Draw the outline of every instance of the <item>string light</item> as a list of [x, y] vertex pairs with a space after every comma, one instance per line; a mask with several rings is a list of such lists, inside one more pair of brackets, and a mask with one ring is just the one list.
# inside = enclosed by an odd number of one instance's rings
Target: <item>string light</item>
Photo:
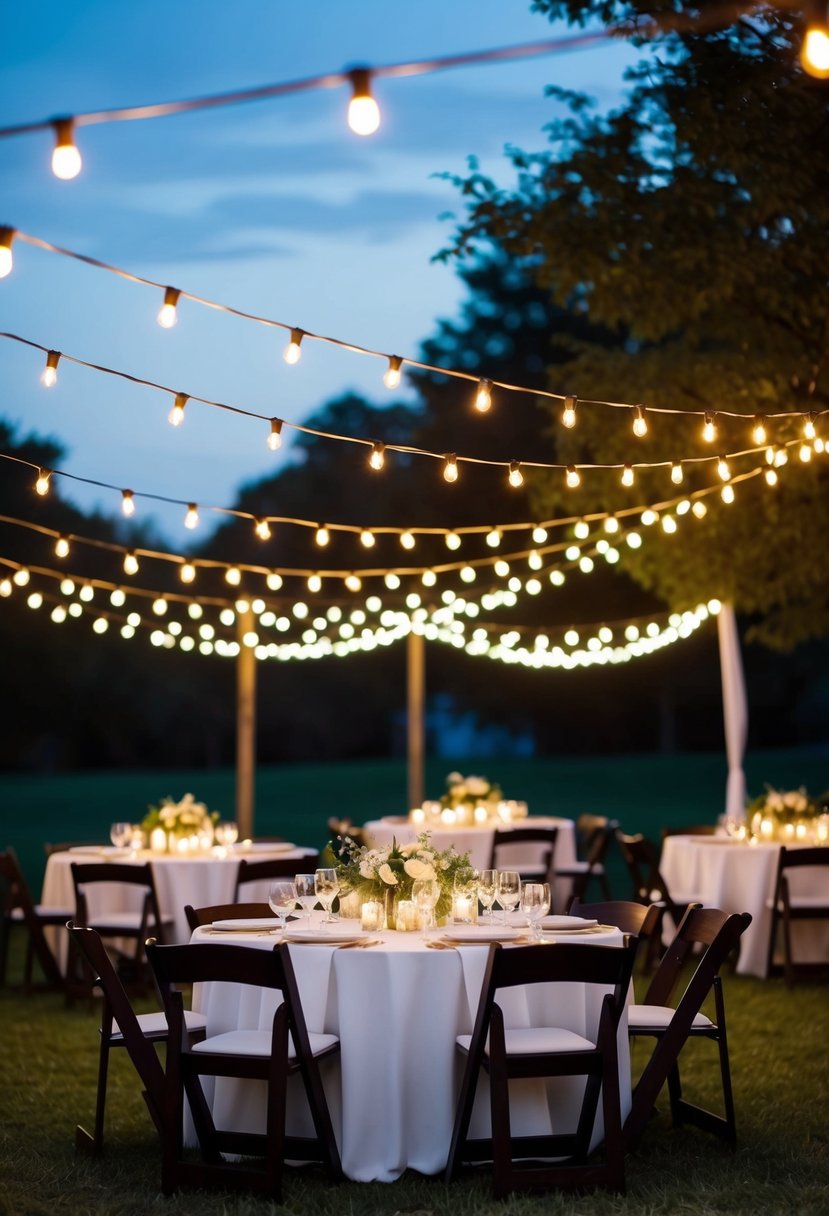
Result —
[[272, 418], [270, 425], [270, 432], [267, 439], [267, 445], [271, 451], [276, 451], [281, 447], [282, 441], [282, 437], [281, 433], [283, 424], [281, 419], [276, 418]]
[[301, 355], [301, 345], [304, 334], [303, 330], [295, 327], [291, 329], [290, 339], [284, 351], [283, 356], [285, 362], [290, 365], [294, 365], [299, 362]]
[[812, 446], [808, 443], [803, 443], [799, 449], [799, 457], [802, 463], [807, 463], [811, 460], [812, 454]]
[[316, 528], [315, 535], [315, 543], [320, 547], [325, 547], [329, 544], [330, 538], [330, 533], [328, 528], [325, 525], [321, 525]]
[[445, 539], [445, 544], [448, 549], [455, 551], [461, 547], [461, 537], [456, 532], [452, 531], [446, 534]]
[[241, 573], [238, 567], [234, 566], [230, 566], [225, 571], [225, 581], [231, 586], [239, 586], [241, 582]]
[[70, 180], [78, 176], [82, 167], [82, 159], [79, 151], [74, 141], [74, 121], [70, 118], [62, 118], [54, 121], [55, 145], [52, 155], [51, 165], [54, 175], [62, 180]]
[[677, 462], [674, 462], [671, 467], [671, 481], [675, 484], [681, 484], [683, 480], [683, 471], [681, 463]]
[[316, 574], [308, 577], [306, 585], [310, 593], [318, 593], [322, 587], [322, 578]]
[[727, 506], [733, 503], [735, 499], [735, 493], [733, 488], [730, 484], [726, 484], [722, 487], [721, 494], [721, 499]]
[[372, 469], [379, 471], [384, 467], [385, 461], [385, 445], [381, 442], [375, 442], [372, 447], [371, 453], [369, 459], [369, 464]]
[[361, 589], [362, 583], [360, 578], [356, 574], [350, 573], [344, 580], [345, 587], [350, 591], [357, 592]]
[[195, 581], [196, 575], [196, 567], [190, 562], [185, 561], [180, 568], [180, 578], [182, 583], [189, 584]]
[[136, 508], [133, 491], [125, 488], [122, 492], [121, 510], [125, 517], [130, 517], [135, 514]]
[[805, 422], [804, 421], [803, 432], [804, 437], [807, 441], [811, 441], [816, 438], [815, 413], [810, 412]]
[[493, 528], [486, 534], [486, 543], [490, 548], [495, 548], [500, 546], [502, 539], [502, 534], [500, 528]]
[[272, 535], [271, 529], [267, 518], [257, 518], [254, 527], [255, 534], [259, 539], [265, 541], [270, 539]]
[[520, 462], [516, 461], [510, 461], [508, 479], [510, 486], [517, 488], [524, 484], [524, 477], [520, 466]]
[[35, 488], [36, 493], [40, 496], [45, 496], [49, 493], [50, 487], [50, 480], [52, 475], [50, 470], [41, 468], [36, 479]]
[[768, 486], [773, 487], [777, 485], [779, 480], [777, 472], [773, 467], [770, 467], [765, 470], [764, 474], [765, 480]]
[[125, 573], [131, 576], [136, 575], [140, 567], [134, 551], [130, 550], [124, 555], [123, 568]]
[[620, 524], [615, 515], [609, 515], [604, 522], [604, 528], [607, 533], [611, 534], [618, 533], [620, 529]]
[[706, 505], [702, 500], [698, 499], [692, 505], [692, 512], [698, 520], [704, 518], [707, 513], [707, 509]]
[[829, 78], [829, 24], [825, 7], [818, 2], [809, 4], [808, 24], [801, 46], [800, 61], [803, 70], [812, 77], [823, 80]]
[[381, 121], [379, 107], [373, 96], [371, 88], [371, 72], [367, 67], [357, 67], [348, 72], [352, 87], [352, 95], [348, 108], [348, 125], [354, 133], [363, 136], [371, 135], [378, 130]]
[[177, 307], [181, 292], [179, 290], [169, 286], [164, 289], [164, 297], [162, 306], [157, 316], [157, 322], [162, 328], [169, 329], [175, 326], [177, 321]]
[[574, 465], [567, 465], [566, 474], [565, 478], [567, 487], [571, 489], [578, 488], [581, 482], [581, 477], [579, 472]]
[[566, 428], [571, 429], [575, 427], [576, 423], [576, 418], [577, 396], [569, 395], [565, 397], [561, 421]]
[[401, 533], [399, 538], [401, 546], [406, 550], [410, 550], [414, 549], [416, 542], [415, 536], [409, 531], [405, 531]]
[[752, 433], [752, 439], [758, 446], [765, 444], [767, 437], [767, 429], [764, 416], [758, 413], [755, 417]]
[[621, 484], [626, 487], [631, 487], [634, 483], [634, 472], [632, 466], [628, 464], [625, 464], [621, 476]]
[[389, 389], [395, 389], [400, 385], [401, 379], [402, 356], [389, 356], [388, 363], [388, 367], [383, 377], [383, 383]]
[[68, 539], [64, 536], [60, 536], [56, 542], [55, 547], [55, 553], [58, 558], [64, 558], [68, 556], [70, 551], [70, 547]]
[[702, 430], [702, 437], [705, 442], [713, 443], [717, 436], [717, 429], [715, 421], [715, 415], [707, 410], [704, 415], [704, 422]]
[[16, 586], [26, 586], [30, 580], [30, 573], [25, 567], [21, 567], [13, 573], [12, 580]]
[[12, 246], [15, 234], [15, 229], [7, 226], [0, 226], [0, 278], [5, 278], [10, 274], [13, 268], [13, 259]]
[[545, 544], [548, 538], [548, 534], [547, 529], [539, 525], [533, 528], [532, 537], [534, 543], [541, 545]]
[[183, 421], [185, 408], [189, 397], [183, 393], [178, 393], [175, 397], [174, 404], [168, 416], [168, 421], [172, 426], [176, 427], [180, 426]]
[[584, 520], [578, 520], [574, 526], [574, 534], [577, 539], [585, 539], [589, 536], [590, 530], [589, 524]]
[[719, 477], [724, 481], [728, 481], [730, 478], [730, 468], [724, 456], [719, 456], [717, 464], [717, 472]]
[[277, 572], [271, 572], [266, 577], [266, 585], [269, 590], [276, 591], [280, 590], [283, 585], [283, 579]]
[[634, 407], [634, 418], [632, 426], [633, 432], [636, 437], [641, 438], [645, 437], [648, 432], [648, 425], [643, 406], [639, 405]]
[[421, 577], [421, 581], [424, 586], [431, 587], [435, 586], [437, 580], [437, 576], [433, 570], [425, 570]]
[[50, 388], [56, 384], [57, 380], [57, 369], [60, 358], [60, 353], [56, 351], [51, 350], [47, 353], [46, 364], [41, 374], [40, 380], [45, 387]]
[[488, 412], [492, 404], [492, 381], [488, 379], [482, 378], [479, 382], [474, 403], [475, 409], [482, 413]]
[[184, 526], [189, 529], [195, 529], [199, 523], [199, 516], [197, 506], [195, 503], [190, 503], [185, 514]]
[[376, 539], [372, 531], [365, 529], [360, 534], [360, 543], [366, 548], [374, 548]]
[[452, 483], [456, 482], [458, 478], [458, 470], [457, 459], [454, 453], [444, 456], [443, 475], [445, 481]]

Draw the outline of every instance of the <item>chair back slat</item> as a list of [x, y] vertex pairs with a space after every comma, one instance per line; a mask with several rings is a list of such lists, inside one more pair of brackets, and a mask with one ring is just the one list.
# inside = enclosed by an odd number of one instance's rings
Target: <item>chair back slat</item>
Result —
[[219, 980], [246, 985], [280, 990], [284, 988], [284, 972], [282, 955], [276, 950], [266, 950], [220, 942], [163, 946], [151, 939], [147, 943], [147, 955], [160, 986], [178, 984], [192, 984]]
[[184, 912], [191, 932], [202, 926], [208, 925], [217, 920], [244, 919], [258, 919], [272, 917], [276, 926], [277, 919], [268, 903], [251, 902], [217, 905], [195, 908], [190, 905], [185, 905]]
[[241, 887], [247, 883], [269, 881], [280, 879], [293, 879], [296, 873], [313, 872], [319, 865], [319, 854], [310, 854], [300, 858], [289, 858], [279, 857], [252, 861], [244, 858], [239, 862], [234, 901], [238, 901]]
[[510, 864], [510, 867], [520, 871], [524, 868], [535, 870], [543, 868], [546, 872], [546, 880], [552, 882], [554, 877], [554, 858], [558, 832], [557, 827], [540, 827], [531, 826], [512, 828], [496, 828], [493, 834], [490, 858], [490, 868], [498, 868], [498, 857], [500, 849], [531, 844], [540, 845], [538, 859], [532, 862]]
[[601, 923], [617, 926], [624, 933], [646, 938], [650, 938], [656, 930], [661, 920], [660, 909], [655, 905], [646, 905], [636, 902], [619, 900], [594, 903], [582, 903], [576, 899], [571, 905], [569, 910], [571, 915], [597, 919]]

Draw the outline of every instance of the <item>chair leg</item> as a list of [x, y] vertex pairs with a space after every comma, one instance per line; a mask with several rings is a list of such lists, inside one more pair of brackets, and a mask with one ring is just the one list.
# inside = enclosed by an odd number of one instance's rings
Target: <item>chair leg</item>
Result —
[[493, 1188], [496, 1199], [504, 1199], [512, 1190], [512, 1163], [508, 1081], [506, 1070], [503, 1061], [494, 1061], [491, 1056], [489, 1073], [490, 1095], [490, 1113], [492, 1140], [493, 1172]]
[[444, 1174], [444, 1180], [447, 1185], [455, 1180], [462, 1158], [462, 1151], [468, 1134], [477, 1086], [479, 1071], [479, 1066], [469, 1055], [466, 1059], [457, 1111]]
[[0, 923], [0, 987], [6, 986], [6, 980], [8, 960], [8, 952], [11, 927], [9, 920], [4, 917]]
[[682, 1087], [678, 1061], [668, 1073], [667, 1082], [670, 1104], [672, 1123], [675, 1128], [683, 1126], [682, 1109]]
[[791, 934], [791, 925], [788, 913], [788, 907], [784, 905], [782, 920], [784, 959], [784, 974], [786, 986], [790, 988], [794, 986], [795, 976], [792, 951]]

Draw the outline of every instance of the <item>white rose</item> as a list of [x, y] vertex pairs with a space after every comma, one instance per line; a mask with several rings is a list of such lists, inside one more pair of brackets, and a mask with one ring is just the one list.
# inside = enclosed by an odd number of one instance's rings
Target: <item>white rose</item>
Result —
[[407, 860], [404, 866], [405, 873], [414, 880], [434, 880], [436, 876], [434, 868], [430, 865], [424, 863], [414, 858]]
[[454, 771], [447, 775], [447, 782], [450, 786], [462, 783], [463, 781], [463, 775], [456, 771]]
[[785, 804], [783, 798], [775, 791], [771, 791], [767, 797], [766, 802], [767, 810], [776, 811], [784, 809]]
[[402, 856], [409, 857], [418, 851], [419, 846], [417, 842], [413, 842], [399, 847], [399, 851]]
[[388, 885], [397, 885], [398, 880], [388, 863], [385, 863], [378, 868], [378, 875], [381, 880]]
[[449, 791], [452, 798], [458, 801], [462, 801], [467, 795], [467, 785], [462, 783], [452, 784]]
[[474, 796], [483, 796], [489, 791], [489, 784], [484, 778], [476, 776], [471, 776], [466, 779], [466, 786], [470, 794]]
[[374, 868], [370, 861], [364, 860], [360, 863], [359, 871], [361, 876], [365, 879], [373, 879], [375, 876]]
[[432, 864], [435, 859], [435, 854], [431, 851], [423, 849], [417, 855], [420, 860], [428, 864]]

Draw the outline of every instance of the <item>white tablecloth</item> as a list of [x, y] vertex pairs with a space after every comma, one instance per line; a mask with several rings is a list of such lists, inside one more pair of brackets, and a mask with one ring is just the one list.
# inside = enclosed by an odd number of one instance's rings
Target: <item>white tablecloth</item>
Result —
[[[393, 1181], [408, 1167], [430, 1176], [445, 1168], [462, 1066], [454, 1038], [472, 1030], [488, 950], [481, 945], [441, 951], [426, 948], [419, 934], [386, 932], [376, 948], [339, 950], [325, 945], [296, 945], [290, 948], [308, 1029], [340, 1036], [341, 1058], [324, 1064], [323, 1077], [346, 1176], [357, 1181]], [[558, 1024], [590, 1038], [596, 1035], [603, 989], [576, 983], [513, 990], [499, 998], [510, 1026]], [[517, 1135], [574, 1129], [584, 1084], [581, 1078], [561, 1078], [550, 1081], [512, 1082], [512, 1129]], [[207, 1015], [209, 1036], [236, 1028], [268, 1028], [273, 1014], [275, 996], [263, 990], [225, 984], [196, 986], [193, 1007]], [[219, 1079], [214, 1092], [207, 1082], [217, 1126], [242, 1130], [262, 1130], [265, 1083]], [[274, 936], [196, 930], [193, 941], [225, 941], [272, 949]], [[623, 1118], [630, 1106], [630, 1062], [625, 1017], [619, 1033], [619, 1060]], [[310, 1125], [299, 1083], [289, 1091], [289, 1128], [295, 1135]], [[470, 1134], [489, 1134], [487, 1080], [482, 1075]], [[564, 940], [620, 945], [622, 933], [614, 931]], [[602, 1116], [599, 1108], [593, 1143], [602, 1138]]]
[[[691, 891], [704, 906], [719, 908], [727, 912], [749, 912], [753, 920], [741, 939], [738, 973], [765, 977], [771, 918], [769, 902], [773, 898], [780, 844], [749, 844], [724, 837], [669, 836], [665, 839], [660, 868], [670, 890]], [[795, 922], [792, 927], [793, 954], [797, 961], [829, 961], [829, 924], [825, 921]], [[791, 891], [797, 894], [829, 894], [821, 891], [816, 870], [790, 871]], [[827, 881], [825, 870], [821, 881]]]
[[[43, 908], [74, 908], [75, 901], [70, 866], [72, 862], [83, 863], [112, 861], [135, 862], [151, 861], [161, 915], [174, 918], [173, 937], [175, 942], [187, 942], [191, 934], [184, 912], [185, 905], [199, 907], [233, 902], [239, 862], [243, 856], [252, 861], [277, 857], [296, 860], [297, 871], [302, 872], [303, 859], [316, 851], [302, 848], [283, 851], [239, 848], [225, 856], [213, 854], [186, 855], [141, 853], [136, 858], [104, 856], [101, 850], [54, 853], [48, 858], [41, 900]], [[140, 910], [144, 894], [136, 888], [102, 884], [88, 889], [88, 905], [91, 918], [112, 912]], [[267, 902], [269, 883], [247, 883], [242, 893], [245, 902]], [[52, 945], [65, 969], [67, 947], [65, 931], [56, 934]]]

